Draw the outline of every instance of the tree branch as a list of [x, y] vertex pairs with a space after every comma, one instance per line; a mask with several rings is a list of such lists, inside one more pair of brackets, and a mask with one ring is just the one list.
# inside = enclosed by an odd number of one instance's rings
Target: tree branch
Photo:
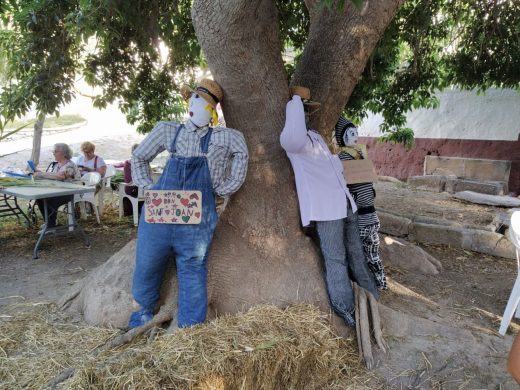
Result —
[[364, 15], [348, 0], [343, 11], [323, 9], [313, 0], [308, 0], [307, 4], [314, 7], [308, 11], [311, 16], [311, 22], [308, 40], [300, 62], [297, 67], [291, 84], [307, 86], [311, 89], [312, 98], [320, 101], [323, 105], [315, 118], [311, 118], [313, 127], [324, 135], [328, 136], [348, 99], [358, 81], [373, 50], [404, 0], [387, 0], [371, 1], [368, 5]]

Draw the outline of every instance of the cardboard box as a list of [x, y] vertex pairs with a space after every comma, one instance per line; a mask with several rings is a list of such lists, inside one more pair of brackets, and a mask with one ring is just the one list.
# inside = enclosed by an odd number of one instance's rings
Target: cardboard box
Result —
[[373, 164], [371, 160], [365, 159], [360, 160], [346, 160], [342, 161], [343, 164], [344, 174], [347, 184], [352, 184], [373, 182], [377, 182], [377, 175]]

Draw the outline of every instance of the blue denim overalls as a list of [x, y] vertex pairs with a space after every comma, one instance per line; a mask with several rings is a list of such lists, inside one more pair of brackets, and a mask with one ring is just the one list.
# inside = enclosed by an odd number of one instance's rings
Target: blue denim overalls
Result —
[[165, 190], [180, 189], [202, 191], [202, 219], [200, 224], [189, 225], [175, 224], [149, 224], [144, 221], [144, 210], [141, 215], [138, 230], [135, 267], [132, 292], [135, 300], [141, 305], [141, 310], [132, 314], [129, 324], [130, 327], [141, 326], [152, 318], [154, 309], [159, 297], [161, 285], [168, 261], [170, 250], [172, 250], [175, 257], [178, 282], [178, 327], [184, 327], [203, 322], [206, 318], [207, 302], [207, 257], [218, 218], [210, 173], [206, 156], [212, 132], [211, 127], [201, 140], [200, 146], [203, 157], [186, 157], [176, 156], [176, 144], [179, 133], [185, 129], [183, 124], [178, 129], [171, 146], [171, 155], [159, 180], [151, 189]]

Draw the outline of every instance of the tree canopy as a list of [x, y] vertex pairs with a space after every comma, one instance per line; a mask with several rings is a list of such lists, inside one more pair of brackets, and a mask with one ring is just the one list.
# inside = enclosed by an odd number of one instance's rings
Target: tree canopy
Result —
[[[60, 106], [70, 101], [75, 94], [74, 83], [79, 76], [99, 91], [93, 103], [100, 108], [117, 100], [129, 123], [137, 124], [140, 132], [148, 132], [156, 121], [167, 118], [177, 118], [184, 108], [178, 90], [182, 83], [194, 81], [193, 67], [204, 66], [205, 60], [191, 24], [191, 0], [143, 0], [128, 2], [116, 0], [4, 0], [0, 5], [2, 28], [0, 35], [0, 57], [8, 58], [3, 77], [8, 80], [1, 94], [1, 125], [27, 112], [33, 104], [39, 113], [52, 114], [59, 112]], [[407, 0], [396, 15], [371, 56], [345, 108], [345, 113], [358, 123], [370, 111], [384, 115], [382, 129], [390, 141], [411, 142], [412, 130], [404, 128], [406, 122], [405, 113], [413, 108], [437, 106], [435, 91], [450, 85], [482, 91], [490, 87], [520, 88], [520, 5], [512, 0]], [[288, 81], [305, 46], [309, 28], [309, 15], [304, 0], [277, 0], [281, 39], [284, 44], [286, 67]], [[342, 8], [344, 1], [321, 0], [321, 7]]]

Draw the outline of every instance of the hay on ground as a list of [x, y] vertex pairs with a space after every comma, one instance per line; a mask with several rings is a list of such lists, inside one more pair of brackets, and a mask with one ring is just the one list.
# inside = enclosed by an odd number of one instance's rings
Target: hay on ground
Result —
[[327, 316], [311, 305], [301, 304], [282, 309], [268, 305], [259, 306], [243, 314], [224, 316], [205, 324], [180, 330], [173, 334], [159, 333], [153, 338], [141, 337], [132, 344], [94, 356], [91, 352], [121, 331], [74, 324], [52, 305], [26, 306], [22, 313], [19, 304], [14, 314], [0, 317], [0, 387], [38, 389], [69, 367], [78, 368], [76, 375], [61, 384], [59, 388], [74, 389], [98, 388], [175, 389], [346, 389], [379, 388], [378, 379], [364, 369], [359, 360], [354, 340], [338, 338], [330, 329]]

